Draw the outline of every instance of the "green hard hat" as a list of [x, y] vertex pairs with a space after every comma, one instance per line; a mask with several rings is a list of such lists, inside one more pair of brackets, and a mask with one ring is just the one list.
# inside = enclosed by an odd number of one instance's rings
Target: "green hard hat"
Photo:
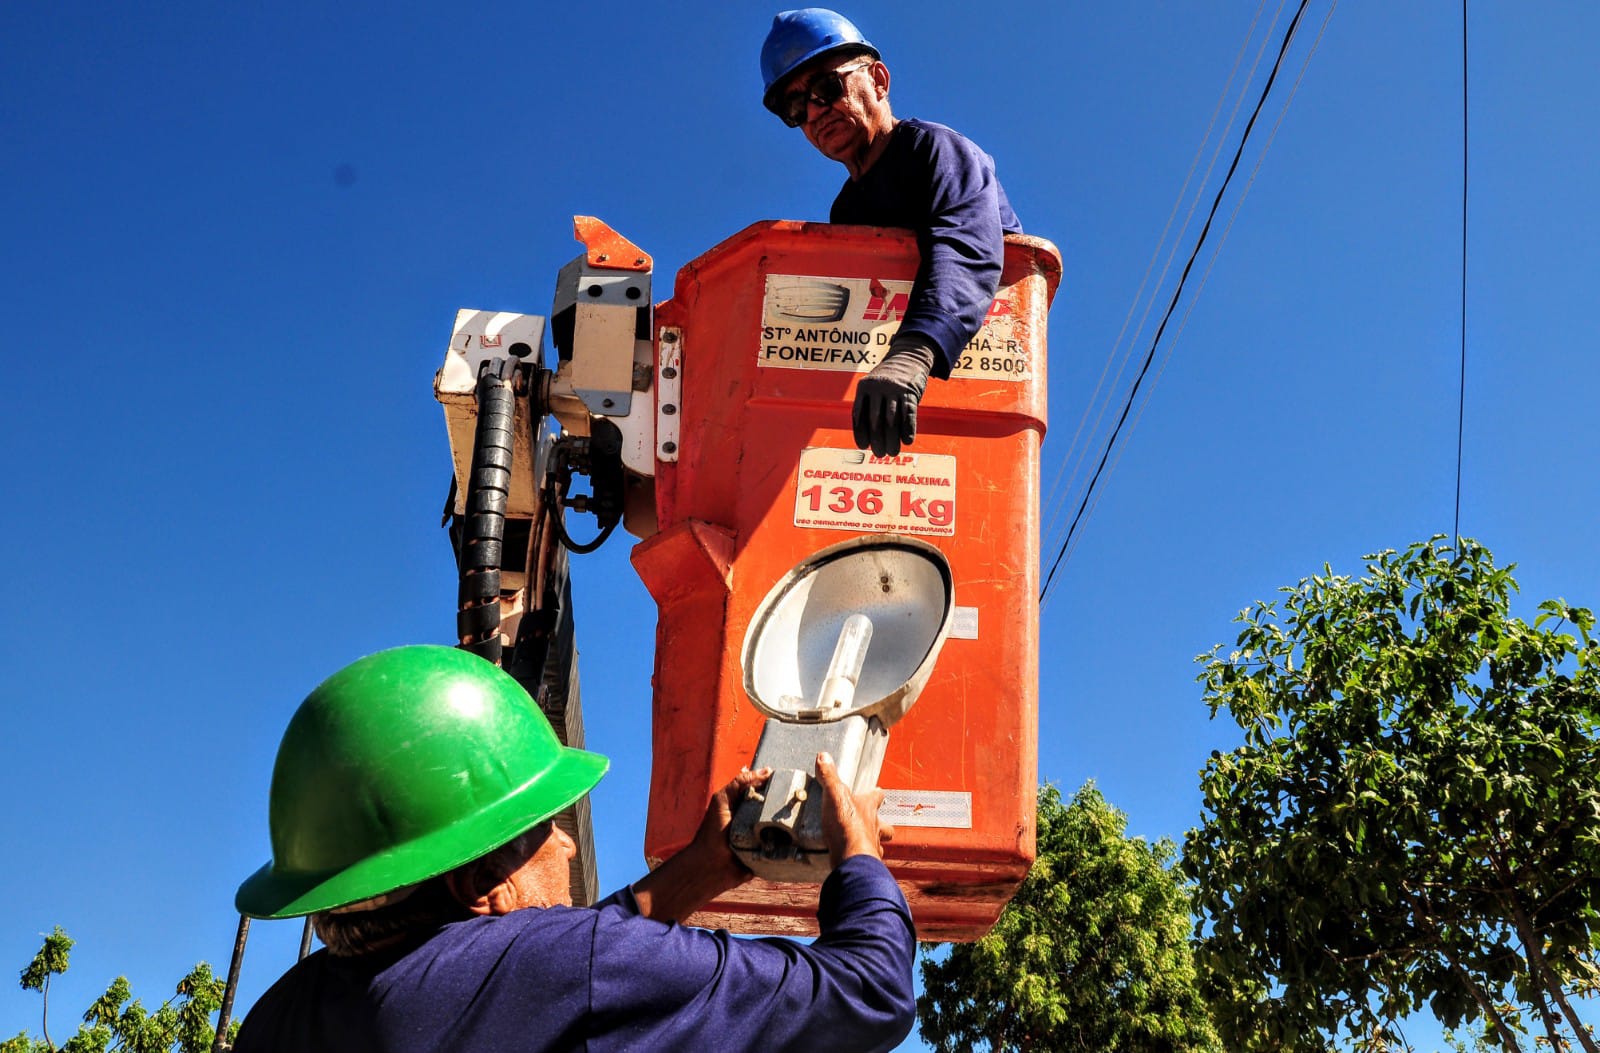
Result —
[[562, 746], [547, 720], [512, 676], [480, 657], [445, 646], [406, 646], [364, 657], [329, 677], [306, 698], [292, 718], [278, 749], [268, 807], [273, 859], [240, 885], [234, 902], [241, 914], [261, 918], [293, 917], [355, 903], [437, 876], [504, 844], [578, 800], [598, 783], [610, 764], [602, 755]]

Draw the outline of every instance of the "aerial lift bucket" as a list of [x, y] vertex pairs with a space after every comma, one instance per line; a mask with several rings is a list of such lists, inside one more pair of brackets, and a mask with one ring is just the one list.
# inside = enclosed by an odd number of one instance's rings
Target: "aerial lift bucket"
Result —
[[659, 605], [654, 683], [652, 776], [645, 851], [652, 866], [690, 843], [710, 795], [744, 764], [777, 758], [780, 775], [735, 823], [733, 844], [759, 876], [709, 905], [693, 922], [748, 933], [814, 933], [818, 886], [827, 866], [807, 816], [809, 750], [820, 742], [848, 753], [863, 786], [874, 768], [887, 796], [882, 815], [897, 828], [884, 859], [908, 896], [920, 939], [969, 940], [986, 933], [1025, 876], [1034, 856], [1037, 738], [1040, 447], [1046, 423], [1046, 318], [1062, 269], [1056, 248], [1039, 238], [1008, 236], [1001, 288], [981, 330], [946, 381], [931, 380], [919, 414], [917, 441], [896, 457], [875, 457], [853, 445], [850, 413], [856, 381], [880, 359], [903, 314], [919, 260], [914, 237], [898, 230], [765, 221], [751, 226], [684, 267], [654, 319], [654, 534], [635, 547], [632, 562]]

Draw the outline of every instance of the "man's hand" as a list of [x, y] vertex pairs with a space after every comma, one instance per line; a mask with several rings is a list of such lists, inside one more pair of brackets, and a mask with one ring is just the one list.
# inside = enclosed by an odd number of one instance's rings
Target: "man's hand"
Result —
[[852, 417], [854, 440], [859, 449], [870, 448], [875, 456], [897, 455], [902, 445], [912, 445], [916, 435], [917, 409], [934, 362], [935, 350], [917, 337], [895, 337], [884, 359], [858, 383]]
[[766, 781], [772, 774], [772, 768], [764, 768], [754, 771], [745, 767], [728, 784], [712, 796], [699, 828], [684, 854], [692, 854], [698, 865], [710, 871], [720, 870], [736, 879], [730, 888], [742, 883], [751, 876], [749, 872], [733, 853], [729, 844], [728, 833], [734, 811], [749, 789]]
[[665, 922], [681, 921], [718, 896], [746, 882], [752, 875], [733, 853], [728, 843], [727, 832], [733, 813], [749, 789], [771, 778], [772, 769], [764, 768], [757, 771], [744, 769], [712, 797], [696, 834], [688, 845], [632, 886], [641, 914]]
[[892, 840], [894, 832], [892, 825], [880, 822], [878, 813], [885, 793], [877, 787], [854, 795], [839, 777], [831, 754], [824, 752], [816, 757], [817, 777], [824, 791], [822, 814], [823, 835], [828, 845], [831, 862], [835, 866], [851, 856], [866, 854], [882, 859], [881, 842]]

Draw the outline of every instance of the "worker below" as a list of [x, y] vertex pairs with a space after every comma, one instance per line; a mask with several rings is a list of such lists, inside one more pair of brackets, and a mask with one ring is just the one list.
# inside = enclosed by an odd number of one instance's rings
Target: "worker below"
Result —
[[907, 903], [881, 861], [880, 790], [852, 796], [825, 755], [818, 758], [826, 836], [835, 867], [821, 889], [818, 939], [809, 945], [781, 939], [743, 940], [675, 923], [750, 877], [728, 848], [726, 833], [733, 807], [770, 772], [742, 772], [714, 797], [692, 843], [633, 885], [586, 909], [571, 906], [569, 868], [576, 846], [552, 818], [594, 787], [610, 763], [599, 754], [562, 746], [544, 716], [508, 673], [457, 648], [414, 646], [380, 652], [344, 668], [315, 689], [294, 714], [276, 755], [269, 812], [273, 859], [240, 886], [235, 903], [251, 918], [309, 916], [326, 947], [300, 961], [265, 993], [246, 1017], [234, 1048], [239, 1053], [405, 1053], [442, 1050], [890, 1050], [908, 1034], [914, 1019], [911, 966], [915, 943]]
[[942, 124], [894, 117], [889, 100], [890, 74], [878, 51], [848, 19], [828, 9], [809, 8], [778, 13], [762, 49], [763, 103], [789, 126], [801, 128], [810, 144], [848, 170], [848, 178], [831, 207], [831, 223], [907, 228], [915, 232], [921, 259], [905, 315], [884, 357], [858, 385], [852, 415], [855, 443], [879, 456], [894, 455], [916, 438], [917, 409], [929, 376], [948, 378], [963, 349], [978, 331], [998, 291], [1003, 259], [1003, 234], [1023, 231], [996, 176], [993, 159], [970, 140]]

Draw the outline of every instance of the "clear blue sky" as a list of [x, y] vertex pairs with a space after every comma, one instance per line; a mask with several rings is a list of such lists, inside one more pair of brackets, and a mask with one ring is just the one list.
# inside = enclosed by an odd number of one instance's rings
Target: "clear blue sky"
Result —
[[[773, 11], [753, 4], [49, 4], [20, 0], [0, 7], [0, 286], [7, 369], [0, 419], [8, 511], [0, 520], [0, 663], [7, 728], [0, 869], [0, 1037], [37, 1025], [38, 998], [9, 982], [56, 923], [81, 941], [58, 993], [57, 1035], [117, 971], [151, 1004], [198, 958], [226, 968], [235, 884], [267, 857], [266, 792], [276, 741], [293, 707], [321, 677], [358, 656], [397, 643], [451, 639], [454, 569], [438, 520], [449, 468], [441, 415], [429, 388], [458, 306], [546, 313], [575, 212], [598, 215], [655, 255], [663, 297], [675, 268], [756, 219], [823, 218], [843, 172], [760, 109], [756, 53]], [[1198, 820], [1197, 772], [1208, 752], [1235, 739], [1200, 703], [1192, 656], [1232, 637], [1235, 611], [1306, 574], [1452, 528], [1458, 352], [1460, 134], [1458, 5], [1345, 3], [1339, 6], [1205, 287], [1042, 616], [1041, 773], [1069, 791], [1092, 777], [1140, 835], [1178, 837]], [[864, 0], [849, 10], [890, 63], [897, 113], [951, 123], [988, 148], [1025, 227], [1062, 247], [1067, 271], [1052, 317], [1047, 486], [1085, 410], [1257, 7], [1240, 2], [893, 4]], [[1473, 5], [1470, 323], [1462, 529], [1520, 567], [1524, 612], [1547, 595], [1600, 604], [1593, 456], [1600, 438], [1600, 370], [1591, 284], [1600, 270], [1594, 4], [1501, 2]], [[616, 762], [594, 797], [602, 885], [613, 888], [641, 873], [653, 611], [619, 538], [575, 565], [589, 742]], [[299, 925], [258, 925], [245, 970], [241, 1010], [293, 959]], [[1228, 214], [1329, 5], [1316, 0], [1227, 203]]]

